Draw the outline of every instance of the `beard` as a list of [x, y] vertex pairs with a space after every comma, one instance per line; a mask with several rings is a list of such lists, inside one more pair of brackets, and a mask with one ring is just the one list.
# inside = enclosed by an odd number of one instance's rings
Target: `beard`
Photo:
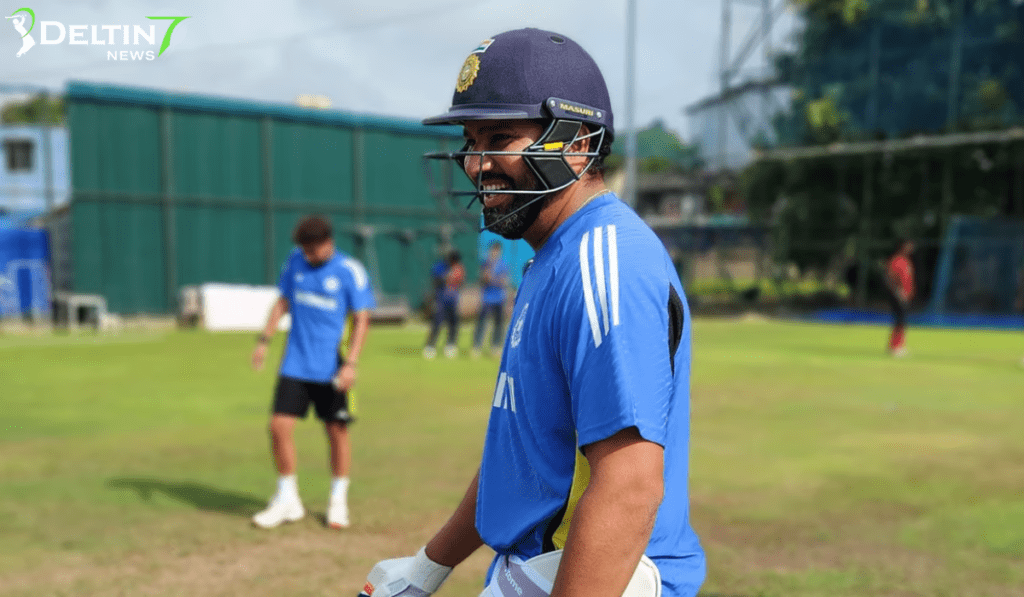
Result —
[[[493, 207], [483, 207], [484, 228], [509, 240], [517, 240], [522, 238], [524, 233], [530, 228], [539, 215], [547, 200], [546, 196], [535, 194], [514, 194], [509, 201], [502, 205]], [[510, 190], [526, 190], [536, 191], [539, 186], [535, 180], [531, 181], [530, 188], [523, 189], [509, 180], [504, 179], [510, 183]]]

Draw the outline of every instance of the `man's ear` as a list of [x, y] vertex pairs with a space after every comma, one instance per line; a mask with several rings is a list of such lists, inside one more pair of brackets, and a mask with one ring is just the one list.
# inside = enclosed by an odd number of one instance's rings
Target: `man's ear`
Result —
[[578, 136], [582, 138], [575, 141], [570, 148], [570, 152], [586, 153], [591, 151], [596, 137], [588, 137], [592, 132], [587, 124], [583, 123]]
[[[598, 153], [600, 146], [600, 136], [589, 136], [592, 132], [590, 125], [583, 123], [578, 135], [580, 138], [573, 143], [569, 150], [570, 153]], [[589, 163], [600, 159], [596, 156], [571, 155], [566, 157], [569, 161], [575, 171], [578, 173]], [[590, 167], [585, 176], [593, 176], [599, 174], [598, 170]]]

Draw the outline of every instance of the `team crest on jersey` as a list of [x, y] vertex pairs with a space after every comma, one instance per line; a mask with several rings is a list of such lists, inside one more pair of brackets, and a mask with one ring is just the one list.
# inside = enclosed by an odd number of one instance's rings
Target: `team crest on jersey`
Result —
[[340, 283], [339, 279], [335, 276], [329, 276], [323, 280], [323, 285], [325, 290], [332, 293], [337, 291], [340, 287]]
[[471, 53], [467, 58], [459, 74], [456, 88], [457, 92], [464, 92], [474, 83], [480, 68], [480, 61], [478, 57], [475, 53]]
[[513, 328], [510, 343], [512, 348], [516, 347], [520, 344], [525, 320], [525, 316], [530, 303], [526, 303], [523, 308]]
[[299, 273], [296, 273], [295, 276], [295, 282], [302, 282], [303, 280], [303, 274]]

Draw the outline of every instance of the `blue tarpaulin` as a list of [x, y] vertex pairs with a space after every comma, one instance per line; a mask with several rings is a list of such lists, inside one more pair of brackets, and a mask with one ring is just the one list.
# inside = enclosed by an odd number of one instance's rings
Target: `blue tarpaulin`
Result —
[[26, 314], [41, 316], [50, 313], [51, 295], [51, 287], [49, 271], [50, 248], [47, 234], [45, 230], [11, 228], [13, 229], [0, 229], [0, 317], [8, 317]]
[[[909, 314], [908, 324], [926, 327], [959, 328], [976, 328], [1000, 330], [1024, 330], [1024, 315], [1009, 314], [1003, 315], [979, 314], [938, 314], [927, 312]], [[891, 325], [892, 315], [888, 312], [864, 310], [848, 308], [838, 308], [817, 311], [812, 315], [812, 320], [830, 323], [866, 324]]]

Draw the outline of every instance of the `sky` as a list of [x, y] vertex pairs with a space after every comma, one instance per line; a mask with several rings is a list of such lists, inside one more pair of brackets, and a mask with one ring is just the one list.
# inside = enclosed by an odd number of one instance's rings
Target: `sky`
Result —
[[[626, 0], [244, 0], [204, 1], [131, 0], [109, 1], [0, 0], [0, 13], [7, 17], [23, 7], [32, 8], [37, 22], [30, 34], [37, 44], [17, 58], [23, 43], [10, 18], [0, 24], [0, 92], [13, 85], [41, 86], [59, 92], [69, 79], [290, 104], [303, 94], [327, 96], [334, 110], [418, 119], [446, 111], [465, 57], [483, 40], [506, 30], [529, 26], [555, 31], [574, 39], [592, 55], [606, 77], [618, 131], [626, 127]], [[640, 128], [659, 120], [689, 140], [685, 107], [717, 92], [723, 0], [637, 0], [635, 124]], [[165, 53], [152, 60], [109, 60], [109, 50], [158, 50], [169, 21], [156, 21], [156, 44], [122, 45], [121, 33], [103, 29], [103, 25], [151, 25], [146, 16], [189, 16], [175, 27]], [[90, 43], [92, 25], [98, 29], [96, 39], [107, 44], [70, 44], [71, 36], [56, 44], [41, 44], [41, 21], [57, 21], [65, 27], [88, 25], [81, 39]], [[760, 0], [736, 0], [733, 10], [733, 53], [758, 20]], [[777, 22], [773, 36], [776, 47], [791, 38], [796, 19], [786, 10]], [[52, 25], [45, 31], [49, 40], [57, 39], [60, 29]], [[746, 67], [764, 67], [762, 51]]]

